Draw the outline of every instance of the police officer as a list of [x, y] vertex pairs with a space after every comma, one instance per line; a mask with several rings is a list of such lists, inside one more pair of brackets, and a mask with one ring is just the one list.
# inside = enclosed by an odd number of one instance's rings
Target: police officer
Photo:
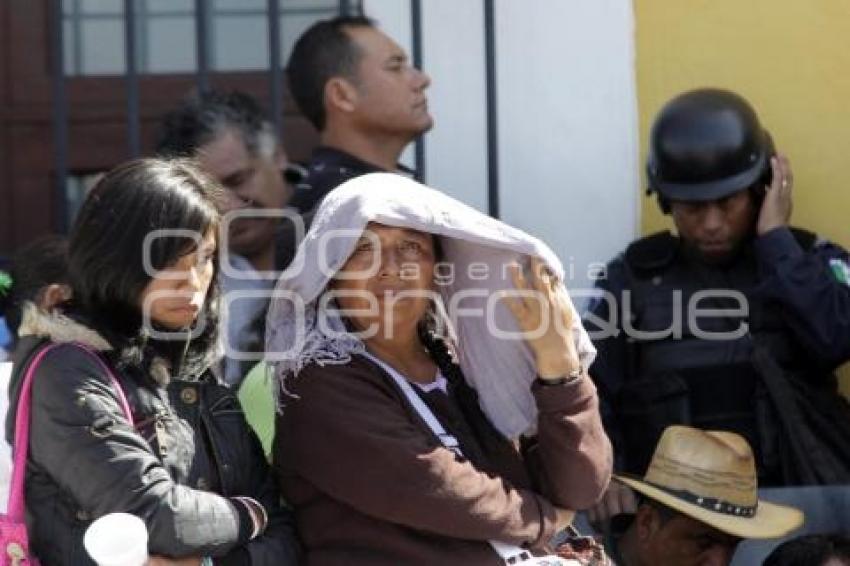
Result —
[[[665, 105], [652, 126], [647, 168], [650, 193], [654, 193], [663, 212], [672, 216], [677, 236], [665, 231], [637, 240], [609, 264], [585, 320], [599, 353], [590, 372], [599, 387], [606, 428], [614, 443], [618, 471], [643, 474], [661, 432], [670, 424], [686, 424], [705, 429], [736, 431], [755, 448], [760, 486], [847, 481], [845, 465], [850, 454], [850, 409], [837, 390], [834, 368], [850, 358], [850, 289], [847, 251], [806, 231], [790, 227], [793, 180], [788, 158], [775, 152], [769, 133], [763, 129], [753, 108], [741, 96], [725, 90], [701, 89], [679, 95]], [[591, 512], [591, 520], [634, 510], [633, 493], [613, 483], [601, 504]], [[813, 421], [828, 413], [837, 425]], [[806, 452], [820, 454], [813, 462]]]

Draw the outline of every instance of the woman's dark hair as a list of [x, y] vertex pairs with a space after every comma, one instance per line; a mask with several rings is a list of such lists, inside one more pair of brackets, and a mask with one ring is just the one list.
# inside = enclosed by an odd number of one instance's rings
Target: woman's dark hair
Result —
[[[503, 436], [492, 424], [482, 411], [477, 393], [467, 382], [459, 363], [456, 349], [441, 324], [449, 324], [445, 320], [437, 321], [446, 314], [440, 314], [436, 305], [432, 305], [433, 311], [421, 320], [417, 329], [420, 342], [424, 347], [444, 378], [451, 384], [454, 396], [462, 413], [464, 414], [479, 445], [484, 448], [484, 453], [495, 454], [506, 449], [513, 450]], [[445, 250], [443, 238], [432, 233], [435, 264], [445, 260]], [[473, 452], [464, 455], [479, 465], [485, 465], [483, 453]]]
[[818, 534], [801, 536], [787, 541], [776, 547], [764, 561], [763, 566], [823, 566], [828, 560], [833, 558], [841, 560], [845, 564], [850, 565], [850, 537], [843, 534]]
[[[218, 241], [219, 215], [217, 204], [221, 188], [187, 160], [140, 159], [125, 163], [112, 170], [94, 187], [81, 208], [70, 237], [69, 248], [69, 271], [73, 294], [74, 309], [118, 348], [126, 341], [133, 341], [142, 330], [141, 294], [157, 271], [165, 269], [196, 248], [199, 240], [213, 230]], [[192, 342], [193, 353], [205, 356], [215, 342], [217, 330], [215, 276], [199, 318], [206, 320], [205, 329]], [[214, 266], [217, 276], [218, 264], [215, 255]]]
[[40, 295], [47, 286], [54, 284], [65, 284], [69, 282], [67, 257], [68, 245], [66, 237], [57, 235], [50, 235], [36, 239], [18, 250], [15, 254], [8, 274], [11, 284], [5, 292], [0, 292], [0, 314], [5, 316], [7, 325], [15, 337], [21, 323], [24, 304], [28, 301], [37, 303]]

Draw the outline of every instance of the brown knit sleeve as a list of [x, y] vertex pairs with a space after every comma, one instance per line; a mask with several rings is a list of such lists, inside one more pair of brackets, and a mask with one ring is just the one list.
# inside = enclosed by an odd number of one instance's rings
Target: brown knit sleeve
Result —
[[612, 450], [610, 442], [604, 431], [599, 413], [596, 389], [590, 378], [586, 375], [574, 381], [557, 385], [543, 385], [536, 383], [531, 387], [539, 411], [537, 437], [524, 454], [527, 466], [543, 494], [559, 507], [575, 510], [583, 510], [593, 505], [601, 497], [609, 482], [612, 470]]
[[283, 483], [287, 476], [295, 475], [309, 482], [327, 495], [369, 516], [433, 533], [471, 540], [498, 540], [509, 543], [535, 546], [555, 533], [555, 511], [550, 503], [531, 491], [514, 488], [501, 478], [478, 471], [472, 464], [440, 444], [395, 388], [376, 368], [360, 360], [344, 366], [309, 367], [293, 380], [291, 387], [298, 398], [290, 401], [278, 418], [275, 445], [275, 465]]

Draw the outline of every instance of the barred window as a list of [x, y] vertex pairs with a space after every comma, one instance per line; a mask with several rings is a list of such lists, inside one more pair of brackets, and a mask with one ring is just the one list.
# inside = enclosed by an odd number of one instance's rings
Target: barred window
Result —
[[[126, 71], [124, 40], [124, 0], [62, 0], [65, 69], [68, 76], [119, 75]], [[135, 21], [137, 42], [137, 69], [141, 74], [193, 73], [197, 66], [195, 0], [135, 0]], [[209, 35], [208, 58], [211, 71], [244, 71], [265, 70], [269, 67], [268, 16], [268, 0], [206, 0], [208, 7], [207, 15]], [[285, 63], [298, 36], [317, 20], [332, 17], [340, 12], [340, 0], [279, 0], [281, 60]]]

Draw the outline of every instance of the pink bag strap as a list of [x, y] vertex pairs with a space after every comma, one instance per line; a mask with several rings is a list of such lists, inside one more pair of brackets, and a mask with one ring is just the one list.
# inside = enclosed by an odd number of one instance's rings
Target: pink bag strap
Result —
[[[36, 370], [46, 355], [56, 347], [60, 345], [54, 343], [47, 346], [37, 353], [29, 364], [24, 377], [17, 406], [13, 452], [13, 467], [7, 514], [10, 519], [21, 522], [24, 520], [24, 481], [28, 451], [31, 399], [31, 383]], [[89, 353], [99, 364], [109, 377], [118, 395], [121, 406], [130, 425], [134, 424], [130, 407], [123, 390], [113, 372], [103, 360], [88, 346], [75, 342], [71, 343]]]

